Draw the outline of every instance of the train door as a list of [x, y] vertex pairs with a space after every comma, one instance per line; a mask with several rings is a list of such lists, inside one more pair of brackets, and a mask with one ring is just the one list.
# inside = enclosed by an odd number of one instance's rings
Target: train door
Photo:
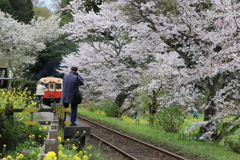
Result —
[[48, 105], [48, 106], [52, 105], [50, 104], [53, 103], [56, 95], [55, 90], [55, 82], [51, 82], [51, 81], [47, 83], [45, 83], [46, 89], [44, 92], [44, 104]]
[[51, 102], [55, 102], [54, 101], [56, 97], [56, 82], [49, 82], [48, 86], [49, 88], [49, 92], [50, 90], [49, 95], [49, 99]]

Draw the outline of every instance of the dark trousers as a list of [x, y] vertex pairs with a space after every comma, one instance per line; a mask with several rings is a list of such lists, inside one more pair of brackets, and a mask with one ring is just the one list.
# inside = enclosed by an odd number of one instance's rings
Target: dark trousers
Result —
[[[78, 104], [74, 103], [71, 103], [71, 119], [70, 117], [71, 124], [75, 124], [77, 115], [77, 110]], [[64, 108], [68, 108], [69, 107], [69, 103], [64, 103], [63, 101]], [[64, 122], [66, 119], [66, 113], [65, 111]]]
[[198, 120], [198, 115], [194, 115], [193, 118], [194, 120], [195, 116]]
[[42, 99], [43, 95], [36, 95], [37, 100], [35, 101], [37, 101], [36, 106], [36, 108], [40, 108], [39, 107], [42, 103]]

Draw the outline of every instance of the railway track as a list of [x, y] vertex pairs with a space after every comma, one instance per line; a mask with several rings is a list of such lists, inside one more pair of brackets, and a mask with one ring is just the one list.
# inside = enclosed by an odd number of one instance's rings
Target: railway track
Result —
[[163, 149], [157, 147], [148, 143], [139, 140], [109, 128], [101, 125], [95, 122], [89, 120], [80, 115], [78, 115], [78, 119], [83, 122], [91, 126], [91, 137], [95, 138], [101, 141], [106, 145], [109, 146], [114, 149], [122, 155], [127, 159], [134, 160], [188, 160], [185, 158], [180, 156]]

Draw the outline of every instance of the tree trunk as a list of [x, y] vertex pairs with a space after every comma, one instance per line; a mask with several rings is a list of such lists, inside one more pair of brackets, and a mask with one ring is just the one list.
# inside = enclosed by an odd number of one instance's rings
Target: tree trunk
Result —
[[132, 91], [135, 89], [140, 85], [136, 84], [134, 85], [132, 85], [128, 87], [123, 89], [120, 94], [118, 94], [115, 100], [115, 103], [120, 109], [121, 107], [125, 101], [125, 100], [130, 94], [127, 92]]

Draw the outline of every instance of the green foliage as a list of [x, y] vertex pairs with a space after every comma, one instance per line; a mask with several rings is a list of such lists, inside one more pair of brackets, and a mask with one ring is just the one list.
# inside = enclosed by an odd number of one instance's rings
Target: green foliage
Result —
[[33, 135], [30, 137], [29, 136], [30, 140], [31, 140], [39, 144], [43, 145], [45, 141], [45, 140], [47, 137], [49, 129], [49, 127], [43, 126], [45, 127], [41, 126], [33, 126], [33, 130], [31, 131], [35, 134]]
[[0, 3], [0, 10], [3, 12], [11, 14], [13, 18], [21, 22], [27, 23], [26, 24], [30, 22], [33, 17], [34, 14], [33, 9], [33, 5], [31, 1], [32, 0], [1, 0]]
[[151, 127], [152, 126], [153, 128], [155, 119], [154, 117], [156, 116], [149, 114], [147, 114], [148, 120], [148, 121]]
[[[64, 10], [61, 14], [61, 19], [60, 26], [64, 26], [62, 25], [66, 24], [70, 22], [73, 22], [73, 18], [70, 10]], [[72, 0], [62, 0], [61, 3], [60, 7], [63, 8], [65, 8], [68, 4], [69, 6], [69, 2]]]
[[30, 68], [29, 72], [27, 72], [24, 76], [31, 79], [36, 80], [34, 81], [38, 80], [43, 77], [51, 76], [63, 78], [63, 74], [61, 74], [57, 71], [62, 60], [62, 56], [66, 55], [72, 52], [76, 51], [76, 44], [73, 42], [65, 39], [66, 35], [62, 35], [61, 37], [50, 43], [47, 43], [46, 45], [46, 49], [39, 54], [36, 60], [36, 63], [32, 66]]
[[27, 23], [26, 24], [30, 22], [34, 15], [33, 9], [33, 5], [31, 1], [32, 0], [9, 0], [10, 3], [13, 9], [9, 12], [12, 16], [13, 14], [13, 18], [21, 22]]
[[99, 110], [99, 106], [93, 103], [90, 103], [88, 107], [87, 108], [88, 110], [92, 112], [97, 112], [95, 111]]
[[33, 149], [30, 153], [25, 156], [24, 155], [24, 159], [29, 160], [38, 159], [39, 157], [39, 151], [40, 153], [39, 148], [33, 148]]
[[14, 150], [17, 144], [23, 143], [28, 136], [29, 133], [27, 127], [23, 125], [19, 125], [17, 121], [14, 120], [14, 121], [8, 119], [4, 114], [0, 114], [0, 122], [1, 120], [0, 127], [0, 153], [3, 153], [2, 157], [3, 156], [7, 153], [4, 151], [13, 150]]
[[[84, 9], [88, 12], [93, 10], [96, 13], [100, 11], [100, 7], [99, 9], [98, 5], [101, 5], [102, 1], [102, 0], [93, 1], [91, 0], [86, 0], [86, 2], [84, 3], [82, 8], [79, 9]], [[65, 24], [73, 21], [73, 18], [70, 10], [64, 10], [61, 15], [61, 26], [63, 26]], [[61, 8], [65, 8], [69, 3], [72, 0], [62, 0], [61, 3]]]
[[236, 138], [233, 138], [227, 137], [225, 141], [224, 142], [226, 146], [227, 146], [233, 151], [239, 154], [240, 154], [240, 135], [238, 135], [239, 137], [236, 141]]
[[89, 12], [90, 11], [94, 11], [96, 13], [100, 11], [100, 8], [97, 6], [101, 4], [101, 0], [95, 1], [90, 0], [86, 0], [85, 4], [84, 5], [85, 10]]
[[[153, 0], [156, 1], [156, 7], [155, 5], [156, 10], [154, 12], [147, 10], [143, 12], [142, 10], [141, 12], [137, 11], [136, 10], [134, 6], [136, 5], [134, 5], [128, 4], [124, 6], [119, 7], [119, 9], [123, 11], [124, 13], [125, 14], [133, 20], [138, 20], [136, 19], [140, 16], [137, 15], [149, 15], [149, 13], [157, 15], [162, 14], [177, 14], [179, 13], [178, 9], [177, 2], [173, 0], [164, 0], [158, 1], [160, 0]], [[133, 4], [140, 3], [147, 3], [148, 1], [149, 0], [144, 0], [140, 1], [138, 0], [134, 0], [130, 3], [135, 3]], [[139, 12], [138, 14], [135, 12]]]
[[0, 3], [0, 10], [5, 13], [11, 13], [11, 12], [13, 9], [9, 1], [10, 0], [1, 0]]
[[107, 101], [103, 103], [102, 106], [103, 111], [105, 112], [107, 116], [112, 117], [118, 117], [120, 108], [113, 102], [109, 101]]
[[164, 14], [172, 13], [174, 14], [178, 13], [178, 9], [177, 2], [173, 0], [163, 0], [157, 3], [157, 7], [156, 8], [160, 9], [156, 11], [155, 14], [157, 14], [157, 15], [162, 12]]
[[184, 115], [181, 110], [177, 107], [173, 105], [174, 106], [168, 107], [162, 107], [160, 111], [156, 114], [155, 115], [155, 122], [157, 126], [161, 126], [166, 132], [169, 132], [176, 133], [180, 131], [184, 122]]
[[22, 86], [22, 88], [28, 88], [29, 92], [30, 90], [33, 95], [36, 91], [36, 83], [37, 83], [34, 79], [34, 81], [23, 79], [16, 78], [12, 80], [12, 83], [11, 87], [14, 88], [19, 88], [17, 87]]
[[[19, 159], [29, 160], [38, 159], [39, 157], [39, 153], [42, 151], [40, 151], [47, 136], [48, 131], [48, 127], [37, 126], [33, 126], [33, 133], [35, 134], [29, 135], [29, 129], [24, 135], [24, 139], [23, 137], [21, 143], [16, 142], [12, 142], [15, 144], [15, 148], [8, 150], [7, 151], [3, 156], [12, 155], [10, 156], [14, 159]], [[29, 128], [29, 126], [25, 126], [25, 128]], [[24, 153], [24, 155], [22, 154], [18, 154], [20, 153]], [[23, 126], [22, 124], [21, 126]], [[14, 157], [17, 157], [15, 158]]]
[[51, 16], [51, 10], [48, 9], [48, 8], [40, 6], [38, 7], [34, 6], [33, 11], [34, 9], [34, 14], [37, 19], [39, 17], [43, 17], [47, 18]]

